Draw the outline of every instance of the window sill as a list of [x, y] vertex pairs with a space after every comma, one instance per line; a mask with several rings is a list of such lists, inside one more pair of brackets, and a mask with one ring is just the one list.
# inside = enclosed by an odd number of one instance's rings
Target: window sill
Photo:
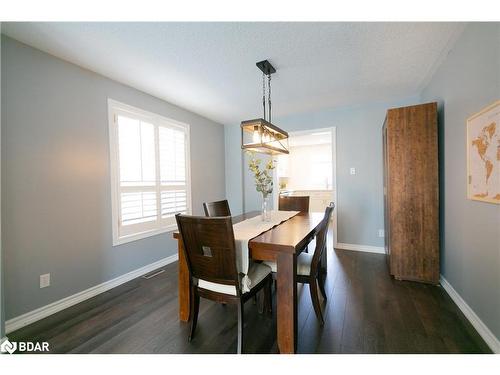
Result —
[[161, 234], [171, 232], [177, 230], [177, 224], [174, 224], [158, 229], [151, 230], [131, 235], [129, 235], [117, 238], [113, 238], [113, 247], [117, 246], [142, 239], [143, 239]]

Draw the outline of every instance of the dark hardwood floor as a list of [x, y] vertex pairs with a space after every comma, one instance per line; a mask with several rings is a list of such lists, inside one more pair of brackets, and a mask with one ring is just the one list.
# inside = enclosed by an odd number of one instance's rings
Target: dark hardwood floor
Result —
[[[385, 255], [328, 249], [327, 303], [323, 303], [325, 323], [323, 327], [319, 325], [313, 310], [307, 285], [298, 287], [298, 353], [491, 353], [488, 347], [441, 287], [409, 282], [396, 281], [388, 275]], [[9, 338], [20, 341], [49, 341], [51, 353], [236, 353], [237, 313], [234, 306], [224, 306], [202, 299], [196, 335], [192, 342], [187, 341], [189, 324], [179, 322], [177, 307], [177, 263], [165, 267], [165, 272], [149, 280], [138, 278], [111, 290], [10, 334]], [[249, 301], [245, 307], [244, 353], [277, 353], [275, 309], [272, 318], [258, 313], [256, 305]]]

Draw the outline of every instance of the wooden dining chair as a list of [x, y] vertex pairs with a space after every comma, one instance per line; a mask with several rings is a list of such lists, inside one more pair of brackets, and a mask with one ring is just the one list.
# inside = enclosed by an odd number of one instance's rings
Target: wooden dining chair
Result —
[[[297, 275], [296, 279], [298, 283], [309, 284], [310, 293], [313, 306], [317, 317], [322, 325], [324, 324], [318, 293], [318, 287], [325, 301], [327, 300], [324, 284], [326, 277], [326, 264], [322, 265], [322, 262], [326, 262], [323, 256], [325, 254], [327, 246], [327, 237], [330, 220], [333, 210], [335, 206], [333, 202], [326, 208], [324, 216], [315, 234], [316, 238], [315, 248], [312, 255], [303, 251], [297, 256]], [[277, 267], [276, 262], [268, 261], [263, 262], [272, 269], [273, 273], [277, 273]]]
[[210, 218], [177, 214], [176, 219], [178, 227], [184, 246], [184, 252], [190, 276], [191, 310], [191, 327], [188, 339], [193, 340], [198, 318], [200, 297], [214, 301], [229, 304], [236, 304], [238, 312], [238, 330], [237, 351], [239, 355], [242, 351], [243, 339], [244, 303], [254, 296], [257, 292], [264, 288], [264, 309], [270, 314], [272, 308], [271, 293], [272, 277], [270, 268], [264, 264], [252, 263], [249, 268], [248, 275], [251, 281], [250, 291], [243, 292], [241, 286], [241, 279], [242, 275], [238, 273], [236, 265], [236, 250], [231, 217], [222, 217]]
[[316, 235], [316, 245], [313, 254], [302, 252], [297, 258], [297, 282], [309, 285], [312, 303], [317, 317], [322, 325], [324, 324], [323, 316], [321, 310], [318, 293], [318, 286], [324, 300], [327, 300], [325, 289], [325, 278], [323, 273], [326, 272], [326, 265], [322, 266], [322, 261], [323, 255], [326, 251], [327, 247], [327, 243], [328, 229], [331, 216], [335, 206], [332, 202], [326, 209], [325, 213]]
[[231, 216], [229, 205], [227, 200], [220, 200], [222, 201], [210, 202], [204, 202], [203, 205], [204, 211], [206, 216], [208, 217], [212, 217]]
[[309, 212], [309, 204], [310, 196], [281, 196], [280, 194], [278, 205], [280, 211], [294, 211]]
[[[216, 217], [231, 216], [229, 205], [227, 200], [220, 200], [222, 201], [210, 202], [203, 202], [203, 206], [206, 217]], [[253, 299], [254, 304], [257, 304], [257, 295], [255, 295]], [[223, 301], [221, 305], [226, 305]]]

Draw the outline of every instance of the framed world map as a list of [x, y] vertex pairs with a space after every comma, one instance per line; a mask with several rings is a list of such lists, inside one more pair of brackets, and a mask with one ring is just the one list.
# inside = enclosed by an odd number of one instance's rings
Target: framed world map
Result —
[[500, 101], [497, 101], [471, 117], [467, 121], [467, 172], [468, 178], [467, 193], [468, 199], [492, 203], [500, 204]]

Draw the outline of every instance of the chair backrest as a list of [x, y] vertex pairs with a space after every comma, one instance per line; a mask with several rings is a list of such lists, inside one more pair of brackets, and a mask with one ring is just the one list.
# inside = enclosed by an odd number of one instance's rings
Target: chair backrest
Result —
[[235, 242], [231, 217], [223, 217], [211, 218], [177, 214], [176, 219], [178, 227], [184, 246], [184, 251], [191, 277], [217, 283], [228, 285], [235, 285], [239, 292], [239, 279], [236, 264]]
[[211, 202], [207, 202], [203, 203], [204, 212], [207, 217], [214, 217], [231, 216], [229, 205], [227, 200], [220, 200], [222, 201]]
[[309, 212], [309, 202], [310, 196], [279, 196], [279, 210], [284, 211], [294, 211]]
[[328, 229], [331, 217], [333, 211], [335, 206], [332, 201], [329, 206], [325, 209], [325, 213], [318, 230], [316, 234], [316, 246], [314, 251], [313, 258], [311, 265], [311, 273], [315, 274], [317, 272], [320, 260], [324, 251], [326, 250], [327, 243]]

